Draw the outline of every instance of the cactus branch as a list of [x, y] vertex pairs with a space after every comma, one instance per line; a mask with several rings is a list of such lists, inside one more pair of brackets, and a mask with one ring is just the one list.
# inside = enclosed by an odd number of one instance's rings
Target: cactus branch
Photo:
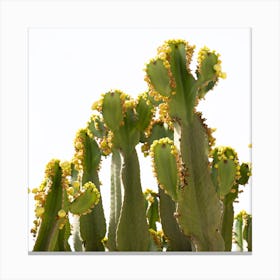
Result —
[[121, 179], [121, 162], [122, 164], [120, 152], [117, 150], [113, 150], [112, 152], [111, 167], [111, 194], [110, 201], [111, 199], [110, 210], [110, 218], [108, 232], [108, 240], [107, 245], [110, 251], [115, 251], [117, 250], [116, 239], [116, 235], [117, 225], [119, 220], [122, 202]]
[[124, 198], [122, 207], [120, 217], [119, 223], [117, 229], [117, 246], [118, 250], [123, 251], [148, 251], [149, 239], [148, 227], [146, 219], [144, 199], [140, 179], [140, 173], [138, 157], [135, 148], [131, 153], [127, 154], [123, 154], [124, 163], [122, 169], [122, 180], [124, 188]]

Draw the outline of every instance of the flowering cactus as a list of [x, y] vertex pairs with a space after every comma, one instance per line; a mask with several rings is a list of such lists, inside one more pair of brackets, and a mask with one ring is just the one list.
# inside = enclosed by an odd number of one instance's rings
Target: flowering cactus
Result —
[[[53, 160], [47, 165], [45, 178], [41, 186], [33, 191], [36, 200], [35, 213], [37, 218], [31, 231], [35, 239], [34, 251], [133, 251], [231, 251], [234, 239], [243, 251], [243, 240], [247, 241], [248, 251], [252, 250], [251, 237], [251, 216], [247, 214], [236, 217], [235, 234], [233, 238], [234, 214], [233, 204], [241, 192], [238, 186], [247, 184], [252, 171], [249, 163], [240, 164], [236, 151], [230, 147], [215, 147], [215, 140], [212, 134], [213, 130], [206, 125], [206, 121], [196, 107], [200, 100], [205, 98], [207, 93], [216, 86], [220, 78], [227, 78], [222, 69], [220, 55], [206, 47], [199, 50], [196, 70], [194, 74], [190, 67], [195, 47], [182, 40], [169, 40], [159, 47], [157, 56], [146, 64], [146, 80], [149, 88], [135, 99], [119, 90], [112, 90], [104, 94], [91, 106], [94, 112], [85, 128], [78, 131], [74, 142], [75, 154], [70, 162], [62, 163], [58, 160]], [[99, 171], [102, 159], [105, 161], [111, 157], [111, 197], [110, 216], [107, 228], [100, 191]], [[150, 156], [152, 163], [152, 170], [158, 182], [157, 191], [147, 190], [143, 191], [140, 176], [140, 168], [136, 146], [141, 143], [144, 156]], [[70, 246], [69, 238], [72, 233], [75, 246]]]
[[[71, 250], [67, 240], [70, 236], [70, 227], [68, 215], [69, 212], [81, 216], [90, 213], [94, 207], [98, 204], [100, 198], [100, 194], [97, 188], [92, 182], [87, 182], [81, 189], [79, 186], [75, 186], [76, 190], [71, 186], [67, 178], [71, 172], [71, 164], [68, 162], [61, 162], [58, 160], [52, 160], [46, 165], [45, 179], [39, 188], [32, 191], [35, 195], [36, 205], [35, 211], [37, 219], [33, 222], [39, 229], [38, 235], [34, 247], [34, 251], [50, 251]], [[34, 235], [37, 233], [37, 229], [35, 227], [32, 231]]]
[[242, 210], [241, 212], [237, 214], [235, 218], [234, 237], [234, 241], [237, 245], [240, 251], [244, 251], [244, 241], [246, 241], [247, 245], [247, 249], [249, 252], [252, 251], [252, 215], [248, 214], [246, 211]]

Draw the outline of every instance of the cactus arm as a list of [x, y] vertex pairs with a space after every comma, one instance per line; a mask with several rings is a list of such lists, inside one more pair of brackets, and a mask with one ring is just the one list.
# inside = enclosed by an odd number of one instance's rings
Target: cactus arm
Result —
[[243, 251], [243, 236], [242, 232], [243, 226], [243, 219], [242, 214], [238, 214], [235, 219], [234, 236], [234, 240], [238, 247], [240, 251]]
[[59, 231], [58, 240], [55, 250], [56, 251], [71, 251], [70, 244], [69, 246], [68, 240], [70, 236], [71, 232], [70, 223], [68, 217], [67, 220], [63, 228]]
[[127, 154], [123, 154], [124, 163], [122, 169], [122, 178], [124, 189], [124, 197], [119, 223], [117, 229], [117, 244], [118, 250], [123, 251], [147, 251], [149, 243], [149, 235], [145, 212], [145, 208], [144, 199], [141, 186], [140, 179], [140, 173], [138, 157], [135, 148], [131, 153]]
[[110, 218], [108, 232], [108, 240], [107, 245], [110, 251], [115, 251], [117, 250], [116, 239], [116, 231], [121, 209], [122, 202], [121, 179], [121, 156], [119, 151], [114, 149], [112, 152], [111, 167], [111, 185], [110, 208]]
[[[192, 251], [190, 239], [184, 235], [174, 215], [176, 211], [176, 205], [169, 195], [167, 195], [163, 189], [159, 186], [159, 210], [160, 220], [162, 227], [163, 232], [166, 238], [168, 243], [167, 248], [168, 251]], [[148, 152], [153, 141], [168, 137], [172, 141], [174, 134], [173, 129], [168, 128], [161, 120], [157, 120], [151, 122], [150, 128], [147, 133], [144, 146], [142, 148], [144, 151], [144, 156]], [[168, 169], [166, 161], [163, 161], [163, 172]]]
[[210, 175], [208, 164], [208, 143], [204, 128], [202, 124], [199, 116], [195, 115], [192, 125], [182, 125], [180, 134], [181, 136], [180, 149], [183, 161], [187, 167], [189, 175], [188, 179], [188, 184], [183, 188], [179, 189], [178, 196], [178, 220], [185, 234], [191, 237], [196, 246], [199, 251], [224, 251], [224, 242], [220, 232], [221, 206], [213, 184]]
[[169, 97], [172, 93], [172, 89], [170, 81], [169, 70], [164, 64], [164, 60], [162, 59], [154, 59], [150, 61], [150, 62], [147, 66], [146, 73], [147, 71], [148, 76], [146, 77], [147, 81], [151, 83], [153, 90], [155, 90], [163, 96], [165, 97]]
[[[213, 157], [211, 174], [213, 183], [220, 198], [223, 203], [222, 228], [221, 232], [225, 243], [225, 251], [231, 251], [232, 247], [232, 236], [234, 217], [234, 209], [233, 205], [234, 201], [238, 198], [239, 190], [239, 185], [244, 185], [248, 182], [250, 174], [250, 169], [249, 164], [245, 163], [239, 164], [237, 154], [232, 148], [228, 147], [216, 147], [212, 152], [212, 157]], [[223, 167], [228, 164], [229, 164], [227, 168]]]
[[80, 217], [76, 215], [75, 214], [73, 218], [72, 229], [73, 241], [74, 251], [78, 252], [82, 252], [83, 251], [83, 247], [82, 240], [80, 234], [80, 223], [79, 219]]
[[[94, 184], [100, 193], [100, 183], [98, 173], [99, 166], [101, 158], [101, 154], [98, 146], [96, 142], [87, 132], [88, 131], [83, 129], [77, 132], [75, 144], [76, 152], [75, 156], [76, 162], [80, 162], [81, 167], [77, 167], [77, 169], [82, 168], [83, 175], [82, 178], [82, 183], [83, 185], [89, 182], [95, 183]], [[94, 210], [88, 214], [80, 216], [80, 229], [81, 237], [85, 245], [85, 251], [104, 251], [105, 249], [102, 241], [105, 236], [106, 232], [106, 225], [101, 196], [99, 203], [95, 206]]]
[[243, 231], [243, 236], [247, 243], [247, 248], [250, 253], [252, 250], [252, 216], [248, 214], [245, 221], [245, 225]]
[[[105, 249], [102, 241], [105, 235], [106, 231], [106, 224], [105, 219], [102, 202], [100, 201], [95, 207], [93, 211], [88, 214], [80, 216], [80, 229], [81, 237], [85, 245], [85, 251], [104, 251]], [[93, 170], [91, 176], [92, 181], [95, 182], [97, 189], [100, 189], [99, 180], [98, 174], [96, 170]]]
[[137, 101], [136, 108], [135, 108], [137, 115], [137, 126], [139, 131], [143, 131], [150, 125], [154, 112], [154, 107], [152, 103], [148, 100], [148, 96], [147, 93], [142, 93], [144, 94], [139, 95]]
[[41, 223], [37, 238], [34, 246], [33, 251], [51, 251], [55, 248], [58, 236], [59, 231], [59, 227], [62, 221], [58, 216], [58, 212], [62, 207], [63, 196], [67, 192], [61, 187], [62, 181], [62, 171], [59, 160], [52, 160], [47, 164], [46, 171], [46, 175], [51, 185], [48, 187], [52, 188], [48, 192], [44, 201], [43, 206], [44, 212], [41, 217]]
[[221, 231], [225, 244], [225, 251], [231, 251], [232, 249], [232, 230], [234, 218], [234, 212], [233, 203], [226, 198], [225, 198], [223, 202], [223, 208], [222, 227]]
[[193, 110], [195, 103], [196, 95], [195, 80], [192, 75], [188, 72], [187, 66], [190, 62], [190, 58], [193, 52], [194, 48], [190, 46], [184, 42], [172, 42], [169, 44], [171, 49], [170, 57], [170, 61], [171, 71], [175, 80], [176, 88], [176, 93], [171, 100], [170, 107], [170, 113], [171, 117], [179, 117], [183, 123], [191, 123], [193, 115]]
[[159, 217], [159, 197], [157, 193], [149, 189], [147, 189], [144, 193], [145, 203], [146, 213], [147, 221], [148, 219], [149, 230], [151, 229], [156, 232], [157, 231], [157, 227], [156, 222], [160, 222]]
[[239, 185], [243, 185], [247, 184], [250, 176], [250, 168], [248, 164], [246, 163], [242, 163], [239, 170], [240, 174], [239, 178], [233, 186], [228, 194], [227, 193], [223, 199], [223, 206], [222, 229], [222, 235], [225, 241], [225, 250], [227, 251], [231, 251], [232, 247], [232, 235], [234, 219], [234, 210], [233, 205], [234, 201], [238, 198], [239, 190]]
[[156, 222], [159, 222], [158, 204], [158, 202], [156, 199], [148, 208], [147, 212], [147, 216], [149, 227], [150, 229], [157, 230]]
[[174, 201], [177, 201], [177, 189], [179, 178], [179, 173], [178, 169], [180, 168], [178, 165], [178, 153], [174, 145], [173, 146], [173, 141], [168, 138], [163, 138], [154, 141], [151, 147], [151, 156], [154, 162], [153, 163], [154, 171], [157, 177], [158, 182], [160, 187], [164, 189], [170, 196]]
[[189, 238], [184, 235], [174, 215], [176, 211], [176, 205], [174, 201], [159, 187], [159, 194], [160, 198], [159, 202], [160, 214], [160, 218], [164, 234], [167, 238], [168, 248], [167, 246], [167, 251], [192, 251], [191, 243]]
[[106, 125], [113, 131], [117, 130], [120, 125], [121, 125], [123, 119], [122, 108], [122, 101], [121, 96], [117, 92], [111, 91], [104, 95], [103, 102], [103, 106], [102, 110], [103, 116], [106, 122]]
[[241, 212], [237, 214], [235, 218], [234, 237], [234, 241], [237, 245], [240, 251], [244, 251], [244, 239], [247, 243], [247, 248], [250, 253], [252, 250], [252, 216], [249, 214], [245, 212], [247, 211], [242, 210]]
[[92, 208], [96, 206], [99, 202], [100, 198], [100, 193], [95, 185], [91, 182], [87, 182], [83, 187], [84, 191], [79, 193], [76, 197], [69, 205], [69, 211], [74, 214], [77, 215], [84, 215], [90, 212]]

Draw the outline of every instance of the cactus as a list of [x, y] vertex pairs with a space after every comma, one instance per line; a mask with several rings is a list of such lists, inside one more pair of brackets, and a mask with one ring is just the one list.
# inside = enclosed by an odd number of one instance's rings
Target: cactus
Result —
[[167, 251], [192, 251], [192, 245], [189, 238], [184, 234], [178, 223], [174, 214], [176, 215], [176, 205], [169, 195], [166, 194], [163, 189], [159, 188], [160, 206], [160, 218], [162, 226], [162, 229], [166, 238], [167, 247]]
[[116, 246], [117, 250], [126, 251], [144, 251], [148, 249], [149, 239], [149, 235], [145, 212], [144, 201], [140, 179], [140, 171], [137, 153], [134, 147], [140, 142], [140, 135], [148, 126], [153, 114], [152, 110], [153, 106], [145, 98], [145, 94], [140, 95], [136, 101], [131, 98], [126, 94], [118, 90], [107, 92], [100, 101], [97, 108], [103, 115], [105, 125], [112, 133], [109, 141], [111, 146], [121, 152], [123, 159], [123, 165], [121, 173], [124, 190], [124, 196], [121, 210], [116, 232]]
[[[85, 184], [90, 181], [94, 183], [99, 192], [100, 190], [100, 183], [98, 173], [99, 166], [101, 158], [101, 153], [99, 148], [95, 140], [90, 135], [86, 129], [82, 129], [77, 132], [75, 143], [75, 149], [76, 151], [74, 156], [75, 168], [79, 171], [81, 179], [82, 184]], [[101, 251], [105, 250], [104, 246], [102, 241], [105, 236], [106, 232], [106, 225], [102, 202], [102, 200], [100, 197], [100, 201], [95, 210], [86, 215], [80, 216], [80, 230], [82, 239], [85, 246], [85, 250], [88, 251], [96, 250]]]
[[[175, 128], [175, 139], [179, 141], [178, 150], [169, 140], [154, 145], [152, 156], [155, 163], [155, 172], [160, 184], [178, 205], [177, 212], [177, 218], [185, 234], [191, 238], [196, 249], [200, 251], [219, 251], [224, 250], [224, 243], [220, 231], [221, 208], [208, 169], [209, 132], [199, 113], [195, 112], [195, 106], [208, 90], [212, 89], [221, 74], [219, 55], [204, 48], [199, 52], [199, 63], [196, 71], [197, 79], [192, 75], [189, 67], [195, 47], [182, 40], [170, 40], [158, 49], [158, 56], [149, 62], [146, 68], [147, 78], [150, 88], [150, 94], [159, 100], [163, 100], [169, 122], [172, 122]], [[169, 161], [169, 167], [164, 171], [163, 158]]]
[[79, 216], [84, 215], [92, 211], [92, 209], [99, 202], [100, 194], [95, 185], [91, 182], [86, 183], [81, 190], [78, 190], [74, 195], [67, 178], [71, 172], [71, 164], [68, 162], [61, 162], [58, 160], [52, 160], [46, 165], [45, 178], [39, 189], [32, 191], [34, 192], [37, 206], [35, 210], [37, 219], [35, 224], [40, 225], [40, 227], [34, 248], [34, 251], [69, 251], [70, 247], [68, 243], [68, 239], [70, 235], [70, 227], [68, 215], [69, 212]]
[[235, 220], [234, 239], [234, 241], [237, 245], [240, 251], [244, 251], [244, 240], [246, 241], [247, 245], [247, 249], [250, 253], [252, 250], [252, 216], [245, 211], [243, 209], [241, 212], [236, 215]]
[[148, 221], [149, 229], [151, 229], [155, 231], [157, 231], [157, 227], [156, 223], [159, 222], [160, 222], [159, 215], [159, 203], [158, 194], [155, 192], [149, 189], [147, 189], [144, 193], [146, 208], [146, 216]]
[[225, 251], [231, 251], [232, 247], [232, 236], [234, 216], [234, 210], [233, 204], [238, 197], [239, 192], [239, 185], [243, 185], [247, 184], [250, 176], [251, 172], [249, 164], [245, 163], [239, 164], [237, 153], [233, 149], [229, 147], [216, 147], [212, 152], [212, 157], [213, 157], [211, 174], [213, 182], [215, 186], [220, 199], [223, 203], [222, 230], [222, 235], [225, 242]]
[[111, 168], [111, 198], [110, 215], [110, 219], [108, 233], [108, 242], [107, 244], [108, 248], [112, 251], [116, 251], [117, 249], [116, 238], [116, 232], [121, 210], [122, 201], [121, 178], [120, 179], [121, 171], [121, 156], [119, 152], [120, 151], [114, 150], [112, 151]]
[[[190, 68], [195, 47], [183, 40], [168, 40], [158, 48], [157, 56], [146, 64], [147, 91], [134, 98], [119, 90], [109, 90], [91, 105], [94, 112], [85, 128], [78, 130], [74, 143], [75, 152], [72, 160], [68, 162], [53, 160], [47, 164], [44, 179], [40, 187], [32, 190], [36, 202], [34, 226], [31, 231], [35, 239], [34, 251], [86, 251], [231, 251], [233, 239], [237, 244], [240, 250], [244, 250], [245, 239], [248, 251], [252, 251], [252, 216], [244, 212], [236, 216], [234, 225], [234, 204], [241, 192], [240, 185], [246, 185], [251, 175], [251, 167], [249, 163], [240, 164], [237, 154], [233, 148], [224, 146], [215, 147], [215, 139], [202, 114], [196, 108], [200, 100], [205, 98], [207, 93], [216, 86], [220, 78], [226, 78], [226, 74], [222, 71], [220, 55], [204, 46], [198, 53], [198, 62], [195, 72]], [[111, 191], [110, 214], [107, 229], [100, 190], [99, 170], [102, 162], [111, 159]], [[153, 172], [157, 180], [156, 191], [149, 189], [143, 192], [140, 176], [140, 166], [136, 147], [140, 144], [145, 157], [150, 156]], [[73, 234], [73, 247], [68, 243]]]

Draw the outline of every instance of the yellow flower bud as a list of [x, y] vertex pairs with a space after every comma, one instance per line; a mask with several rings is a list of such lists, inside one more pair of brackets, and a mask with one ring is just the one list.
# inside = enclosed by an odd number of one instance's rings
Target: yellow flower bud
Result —
[[35, 213], [37, 217], [41, 217], [45, 211], [44, 207], [38, 207], [35, 209]]
[[227, 78], [227, 74], [224, 72], [223, 71], [220, 75], [220, 76], [222, 79], [226, 79]]
[[73, 180], [72, 185], [74, 188], [79, 188], [80, 184], [79, 181], [74, 181]]
[[221, 70], [221, 65], [219, 64], [215, 64], [213, 67], [213, 68], [216, 72], [220, 72]]
[[65, 210], [62, 209], [58, 211], [58, 216], [59, 218], [63, 218], [67, 215], [66, 214]]

